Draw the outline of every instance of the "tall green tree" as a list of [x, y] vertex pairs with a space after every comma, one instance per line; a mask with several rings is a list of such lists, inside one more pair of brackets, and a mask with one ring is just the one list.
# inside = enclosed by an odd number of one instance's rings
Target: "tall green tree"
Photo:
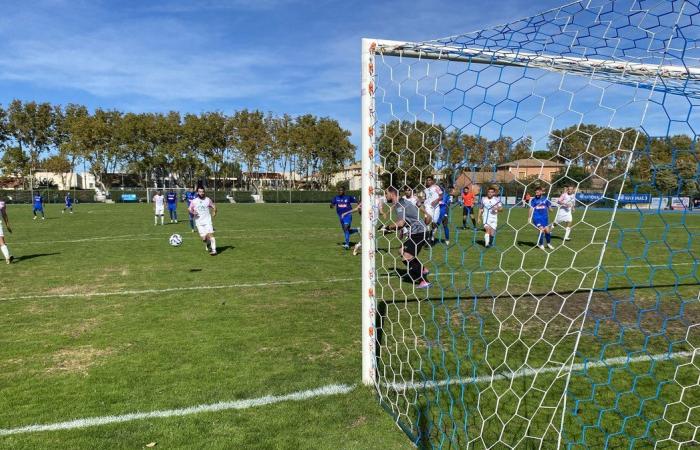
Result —
[[18, 100], [13, 100], [8, 107], [8, 131], [22, 151], [26, 150], [29, 157], [31, 169], [37, 169], [42, 155], [49, 150], [54, 138], [55, 124], [53, 107], [48, 103], [39, 103], [33, 102], [23, 103]]

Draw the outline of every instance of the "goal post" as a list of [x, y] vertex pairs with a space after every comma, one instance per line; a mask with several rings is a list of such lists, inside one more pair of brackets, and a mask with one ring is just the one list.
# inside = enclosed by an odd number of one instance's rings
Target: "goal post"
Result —
[[371, 39], [362, 39], [362, 91], [361, 95], [362, 111], [362, 135], [361, 139], [362, 165], [362, 185], [361, 200], [364, 207], [361, 212], [362, 270], [362, 382], [368, 386], [376, 382], [375, 357], [376, 353], [375, 326], [376, 303], [375, 292], [375, 241], [373, 219], [374, 191], [377, 185], [374, 149], [375, 102], [374, 89], [374, 63], [375, 41]]
[[[428, 42], [407, 42], [376, 39], [362, 39], [362, 382], [374, 387], [380, 402], [417, 447], [433, 448], [682, 448], [700, 439], [700, 216], [689, 207], [694, 197], [700, 199], [700, 51], [700, 7], [682, 0], [644, 1], [577, 1], [535, 16], [487, 30]], [[427, 216], [426, 246], [415, 247], [410, 227], [394, 234], [378, 230], [403, 218], [393, 205], [381, 206], [377, 199], [390, 187], [418, 204], [421, 219]], [[477, 223], [470, 214], [470, 200], [483, 219]], [[420, 262], [417, 276], [411, 255]]]

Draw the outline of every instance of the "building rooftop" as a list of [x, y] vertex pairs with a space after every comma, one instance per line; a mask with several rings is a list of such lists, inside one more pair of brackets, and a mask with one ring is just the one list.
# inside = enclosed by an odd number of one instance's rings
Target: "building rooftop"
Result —
[[500, 168], [512, 167], [527, 168], [533, 168], [552, 167], [556, 168], [565, 167], [565, 164], [560, 163], [555, 161], [538, 159], [534, 158], [530, 158], [526, 159], [521, 159], [502, 164], [497, 167]]

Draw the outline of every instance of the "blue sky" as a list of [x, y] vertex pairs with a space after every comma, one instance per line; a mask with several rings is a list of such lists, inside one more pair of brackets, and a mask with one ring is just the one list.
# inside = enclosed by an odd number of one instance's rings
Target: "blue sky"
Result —
[[31, 2], [3, 2], [0, 18], [0, 103], [4, 105], [15, 98], [64, 104], [72, 102], [85, 104], [90, 107], [115, 108], [127, 111], [168, 111], [195, 112], [219, 110], [229, 113], [238, 109], [249, 108], [296, 115], [306, 113], [335, 117], [353, 133], [353, 142], [359, 144], [360, 38], [367, 37], [406, 40], [425, 40], [463, 33], [510, 21], [561, 5], [565, 0], [422, 0], [408, 1], [260, 0], [91, 1], [83, 0], [40, 0]]

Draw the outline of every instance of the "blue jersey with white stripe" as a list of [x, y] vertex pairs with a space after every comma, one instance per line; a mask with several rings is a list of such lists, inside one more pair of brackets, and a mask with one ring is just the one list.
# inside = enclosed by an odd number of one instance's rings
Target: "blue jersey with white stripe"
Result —
[[548, 223], [548, 216], [549, 208], [553, 205], [548, 198], [544, 196], [534, 197], [530, 200], [530, 205], [533, 210], [533, 216], [532, 218], [533, 222], [542, 223]]

